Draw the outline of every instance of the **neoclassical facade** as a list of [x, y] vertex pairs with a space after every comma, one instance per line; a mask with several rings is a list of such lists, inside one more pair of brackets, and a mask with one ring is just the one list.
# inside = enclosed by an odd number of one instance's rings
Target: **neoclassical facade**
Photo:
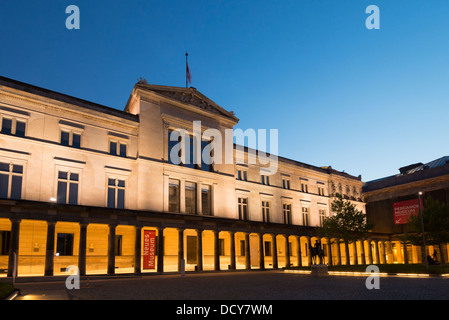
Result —
[[[18, 276], [43, 276], [64, 275], [69, 266], [78, 266], [82, 275], [159, 272], [178, 272], [182, 270], [213, 270], [266, 269], [310, 264], [309, 245], [318, 240], [315, 230], [330, 213], [330, 205], [335, 195], [339, 193], [365, 211], [361, 178], [326, 167], [318, 167], [279, 157], [275, 174], [266, 173], [260, 161], [248, 161], [255, 150], [231, 144], [231, 158], [236, 161], [189, 162], [187, 151], [195, 137], [202, 152], [216, 140], [196, 136], [193, 123], [200, 121], [202, 134], [211, 128], [225, 136], [240, 121], [233, 113], [222, 108], [195, 89], [136, 83], [123, 112], [111, 108], [6, 78], [0, 77], [0, 276], [12, 275], [16, 265]], [[349, 261], [353, 264], [379, 260], [378, 247], [366, 240], [351, 246]], [[330, 244], [328, 239], [320, 239], [326, 250], [326, 262], [330, 264], [346, 263], [345, 250]], [[183, 151], [178, 152], [180, 163], [172, 160], [171, 152], [185, 140], [172, 139], [174, 133], [181, 129], [192, 138]], [[149, 234], [155, 234], [154, 261], [147, 266], [148, 250], [146, 239]], [[222, 144], [222, 155], [229, 154], [229, 144]], [[220, 150], [215, 148], [209, 155], [216, 158]]]

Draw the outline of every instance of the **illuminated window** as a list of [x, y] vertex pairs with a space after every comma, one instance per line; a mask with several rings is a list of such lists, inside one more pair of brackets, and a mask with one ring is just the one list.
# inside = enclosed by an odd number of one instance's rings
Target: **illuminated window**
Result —
[[5, 256], [9, 255], [9, 249], [10, 245], [11, 233], [10, 231], [0, 231], [0, 256]]
[[308, 193], [308, 181], [304, 179], [301, 179], [301, 192], [306, 193]]
[[185, 209], [187, 214], [195, 214], [197, 213], [196, 198], [197, 189], [196, 187], [196, 183], [190, 182], [185, 182]]
[[169, 182], [169, 212], [179, 213], [180, 209], [180, 192], [179, 188], [180, 188], [179, 184], [179, 180], [170, 179]]
[[268, 186], [270, 185], [269, 176], [265, 175], [261, 175], [261, 183], [264, 185], [268, 185]]
[[73, 147], [74, 148], [81, 148], [81, 135], [79, 132], [75, 132], [67, 130], [61, 130], [60, 140], [60, 144], [63, 146]]
[[326, 211], [323, 209], [319, 209], [319, 216], [320, 222], [320, 226], [323, 227], [326, 214]]
[[325, 192], [324, 185], [320, 183], [318, 183], [318, 193], [319, 195], [324, 196], [325, 194]]
[[292, 224], [292, 219], [291, 204], [283, 204], [283, 211], [284, 223], [287, 224]]
[[212, 216], [211, 197], [211, 187], [206, 185], [202, 185], [201, 190], [201, 196], [202, 210], [202, 214], [208, 216]]
[[243, 181], [247, 181], [247, 171], [243, 170], [238, 170], [237, 173], [237, 180]]
[[270, 222], [270, 202], [268, 201], [262, 201], [262, 214], [263, 222]]
[[307, 207], [302, 207], [302, 211], [303, 225], [305, 226], [309, 226], [309, 208]]
[[125, 182], [126, 181], [118, 179], [110, 178], [108, 180], [108, 192], [107, 207], [109, 208], [124, 209], [125, 207]]
[[58, 233], [57, 235], [56, 256], [73, 256], [73, 251], [74, 235], [72, 234]]
[[25, 137], [26, 133], [26, 122], [23, 120], [19, 120], [15, 118], [9, 118], [3, 117], [1, 123], [1, 133], [7, 135], [14, 135], [18, 137]]
[[116, 141], [110, 141], [110, 143], [109, 154], [118, 156], [126, 158], [127, 156], [127, 144]]
[[115, 256], [122, 256], [122, 235], [116, 235], [115, 238], [115, 244], [114, 248], [115, 252]]
[[57, 196], [57, 203], [62, 204], [78, 205], [79, 174], [77, 173], [73, 173], [69, 172], [59, 171], [58, 175]]
[[285, 189], [290, 190], [290, 180], [286, 178], [283, 178], [282, 181], [282, 188]]
[[248, 198], [238, 198], [238, 207], [239, 219], [244, 221], [248, 220]]
[[0, 163], [0, 198], [9, 199], [20, 200], [22, 197], [22, 190], [23, 170], [23, 166], [19, 165], [15, 165], [11, 163]]

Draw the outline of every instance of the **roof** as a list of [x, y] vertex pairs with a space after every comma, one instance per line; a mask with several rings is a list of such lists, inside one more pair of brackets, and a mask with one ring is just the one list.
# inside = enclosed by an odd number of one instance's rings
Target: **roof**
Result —
[[370, 181], [365, 184], [364, 188], [364, 192], [372, 191], [380, 189], [394, 186], [401, 185], [412, 182], [449, 174], [449, 156], [444, 156], [424, 164], [422, 163], [417, 163], [406, 166], [399, 169], [399, 174], [394, 175]]
[[[217, 115], [223, 116], [237, 123], [239, 120], [235, 115], [233, 111], [228, 111], [223, 108], [200, 92], [196, 88], [192, 87], [188, 88], [168, 86], [158, 85], [154, 85], [140, 82], [135, 85], [135, 89], [140, 89], [152, 92], [169, 99], [175, 100], [182, 103], [190, 105], [207, 112], [213, 113]], [[127, 110], [129, 106], [126, 106], [125, 111]]]
[[70, 104], [74, 105], [91, 110], [93, 110], [122, 118], [138, 122], [138, 116], [116, 109], [92, 102], [88, 101], [68, 95], [53, 91], [40, 87], [25, 83], [19, 81], [4, 77], [0, 76], [0, 87], [7, 87], [43, 97]]

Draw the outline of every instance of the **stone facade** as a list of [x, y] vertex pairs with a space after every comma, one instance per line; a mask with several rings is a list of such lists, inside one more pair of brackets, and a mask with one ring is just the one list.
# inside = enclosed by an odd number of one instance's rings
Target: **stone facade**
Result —
[[[18, 257], [18, 275], [62, 275], [69, 265], [78, 265], [82, 274], [142, 273], [142, 231], [154, 229], [157, 233], [157, 268], [148, 272], [180, 271], [181, 261], [186, 260], [186, 270], [208, 270], [270, 268], [309, 263], [308, 246], [315, 238], [315, 229], [330, 212], [330, 203], [338, 192], [355, 203], [364, 212], [361, 178], [326, 167], [318, 167], [279, 157], [277, 173], [261, 178], [261, 163], [214, 163], [209, 169], [170, 164], [170, 131], [181, 128], [192, 134], [194, 121], [201, 121], [202, 130], [214, 129], [223, 134], [237, 124], [239, 119], [194, 89], [152, 85], [141, 83], [136, 84], [123, 111], [114, 109], [9, 79], [0, 77], [0, 232], [1, 238], [0, 269], [12, 274], [14, 255]], [[232, 159], [249, 159], [251, 149], [232, 146]], [[327, 247], [327, 262], [336, 263], [342, 260], [339, 248]], [[362, 261], [361, 252], [368, 252], [368, 244], [359, 243], [359, 250], [351, 250], [353, 262]], [[223, 143], [223, 155], [228, 151]]]

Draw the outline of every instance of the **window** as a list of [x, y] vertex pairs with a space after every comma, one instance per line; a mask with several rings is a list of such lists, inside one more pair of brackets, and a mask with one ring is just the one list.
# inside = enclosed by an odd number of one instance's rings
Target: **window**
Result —
[[17, 200], [21, 200], [22, 196], [23, 166], [19, 165], [15, 165], [11, 163], [0, 163], [0, 198]]
[[272, 247], [271, 242], [267, 241], [265, 241], [264, 244], [264, 254], [267, 258], [268, 257], [272, 256]]
[[112, 178], [108, 178], [108, 192], [107, 207], [109, 208], [124, 209], [125, 207], [125, 190], [126, 184], [125, 180], [116, 179]]
[[2, 134], [11, 135], [12, 133], [12, 119], [4, 118], [2, 120], [2, 128], [1, 132]]
[[115, 244], [114, 248], [115, 252], [115, 256], [122, 256], [122, 235], [115, 235]]
[[301, 179], [301, 192], [308, 193], [308, 181], [303, 179]]
[[244, 221], [248, 220], [248, 198], [238, 198], [238, 205], [239, 219]]
[[240, 256], [246, 256], [245, 241], [246, 240], [240, 240]]
[[72, 234], [59, 233], [57, 236], [56, 256], [73, 256], [73, 251], [74, 235]]
[[196, 186], [196, 183], [189, 182], [185, 182], [185, 209], [187, 214], [197, 214], [196, 197], [197, 190]]
[[9, 231], [0, 231], [0, 256], [5, 256], [9, 255], [9, 249], [11, 236], [11, 232]]
[[285, 178], [283, 178], [282, 181], [282, 188], [285, 189], [290, 190], [290, 180]]
[[287, 224], [292, 224], [291, 206], [291, 204], [283, 204], [283, 209], [284, 223]]
[[[205, 149], [210, 143], [211, 145], [212, 141], [204, 140], [202, 140], [201, 145], [201, 170], [203, 171], [212, 172], [213, 170], [213, 151], [212, 149], [210, 154], [205, 153]], [[206, 159], [207, 163], [205, 161]]]
[[243, 181], [247, 181], [247, 171], [243, 170], [238, 170], [237, 173], [237, 180]]
[[81, 135], [80, 133], [66, 130], [62, 130], [61, 133], [60, 139], [60, 143], [62, 146], [66, 146], [76, 148], [81, 148]]
[[7, 118], [3, 117], [1, 123], [1, 130], [0, 132], [3, 134], [10, 135], [14, 135], [18, 137], [25, 137], [26, 133], [26, 122], [23, 120], [19, 120], [15, 118]]
[[170, 179], [169, 182], [169, 212], [174, 212], [176, 213], [180, 211], [180, 199], [179, 180]]
[[270, 202], [268, 201], [262, 201], [262, 214], [263, 222], [270, 222]]
[[126, 158], [127, 156], [127, 144], [122, 143], [115, 141], [110, 141], [110, 143], [109, 154], [118, 156]]
[[324, 186], [323, 184], [319, 183], [318, 184], [318, 194], [322, 196], [324, 196], [325, 195]]
[[225, 254], [225, 239], [219, 239], [219, 254], [220, 256], [224, 256]]
[[326, 211], [323, 209], [319, 209], [319, 215], [320, 223], [320, 227], [323, 227], [324, 222], [326, 214]]
[[75, 173], [59, 171], [58, 175], [57, 196], [57, 203], [62, 204], [78, 205], [79, 174]]
[[212, 216], [211, 199], [211, 187], [209, 186], [203, 185], [201, 188], [201, 196], [202, 210], [202, 214], [208, 216]]
[[261, 183], [264, 185], [268, 185], [269, 187], [270, 183], [269, 180], [269, 176], [265, 175], [261, 175]]
[[302, 207], [302, 211], [303, 225], [305, 226], [309, 226], [309, 208], [307, 207]]

